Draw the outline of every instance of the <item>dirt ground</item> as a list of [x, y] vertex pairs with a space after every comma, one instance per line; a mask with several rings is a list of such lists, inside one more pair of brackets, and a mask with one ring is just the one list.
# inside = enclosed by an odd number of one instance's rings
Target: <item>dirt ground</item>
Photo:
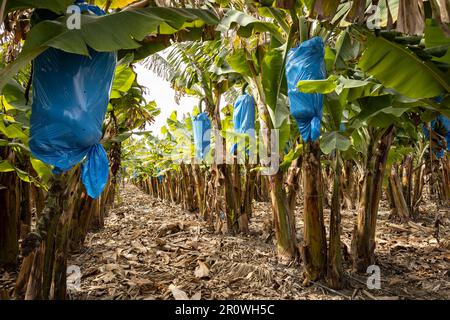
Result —
[[[428, 207], [418, 222], [407, 224], [396, 224], [388, 220], [389, 211], [380, 211], [377, 238], [378, 264], [381, 270], [381, 290], [368, 290], [367, 285], [367, 276], [346, 273], [347, 289], [337, 292], [330, 290], [322, 282], [306, 287], [302, 285], [303, 280], [302, 267], [297, 264], [287, 266], [278, 264], [274, 243], [274, 238], [268, 226], [270, 207], [268, 203], [256, 203], [253, 217], [250, 226], [250, 235], [236, 237], [217, 234], [194, 214], [181, 210], [179, 206], [166, 203], [150, 197], [129, 184], [121, 194], [121, 204], [110, 212], [104, 229], [98, 233], [90, 234], [86, 242], [85, 251], [72, 257], [70, 264], [81, 266], [83, 276], [80, 291], [71, 291], [72, 297], [78, 299], [171, 299], [178, 294], [186, 294], [189, 298], [216, 299], [375, 299], [383, 298], [398, 299], [450, 299], [450, 210], [437, 212], [435, 207]], [[343, 241], [349, 248], [356, 212], [345, 211], [343, 217]], [[434, 224], [438, 213], [440, 217], [440, 243], [436, 240]], [[297, 221], [300, 240], [302, 218], [298, 216]], [[350, 261], [346, 261], [346, 270], [350, 270]], [[326, 209], [326, 219], [330, 215]]]
[[[181, 210], [179, 206], [167, 203], [150, 197], [134, 186], [128, 185], [121, 191], [119, 204], [111, 210], [105, 222], [105, 228], [95, 233], [90, 233], [81, 252], [72, 255], [68, 264], [81, 268], [81, 288], [69, 290], [69, 298], [74, 299], [171, 299], [178, 298], [201, 299], [450, 299], [450, 208], [439, 209], [432, 204], [422, 208], [422, 213], [418, 221], [400, 224], [389, 219], [389, 213], [384, 202], [379, 213], [377, 235], [377, 263], [381, 271], [381, 289], [368, 289], [367, 284], [367, 275], [350, 274], [350, 260], [346, 255], [345, 267], [346, 289], [338, 291], [330, 290], [323, 281], [306, 286], [302, 284], [304, 280], [300, 264], [282, 265], [278, 263], [272, 234], [269, 227], [270, 207], [269, 203], [255, 203], [254, 215], [250, 224], [251, 233], [246, 236], [230, 236], [217, 234], [193, 213]], [[346, 210], [342, 216], [343, 231], [342, 240], [349, 249], [356, 212]], [[0, 276], [0, 288], [12, 286], [15, 273], [2, 272]], [[301, 208], [297, 208], [298, 237], [301, 242], [302, 225]], [[435, 226], [436, 217], [441, 222], [438, 235]], [[325, 218], [328, 225], [329, 210], [325, 210]], [[75, 275], [68, 278], [73, 280]]]

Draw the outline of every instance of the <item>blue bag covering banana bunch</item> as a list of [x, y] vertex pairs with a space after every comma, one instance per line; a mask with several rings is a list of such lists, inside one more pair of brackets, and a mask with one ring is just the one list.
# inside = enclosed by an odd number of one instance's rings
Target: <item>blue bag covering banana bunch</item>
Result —
[[[243, 94], [239, 96], [234, 105], [233, 118], [233, 122], [234, 128], [236, 133], [245, 134], [245, 133], [254, 134], [255, 126], [255, 100], [251, 95]], [[231, 150], [231, 153], [234, 153], [237, 149], [238, 144], [234, 144]]]
[[[83, 56], [65, 52], [51, 47], [37, 57], [33, 62], [33, 98], [30, 134], [30, 148], [33, 156], [48, 164], [53, 165], [55, 173], [65, 172], [84, 160], [82, 167], [82, 181], [89, 196], [97, 199], [101, 194], [107, 182], [109, 169], [107, 156], [103, 146], [99, 143], [102, 137], [102, 126], [108, 103], [116, 65], [117, 57], [116, 52], [97, 52], [91, 49], [89, 51], [90, 56]], [[98, 15], [105, 14], [98, 7], [80, 3], [81, 12]]]
[[[445, 149], [450, 152], [450, 119], [444, 115], [440, 115], [430, 123], [431, 125], [431, 130], [433, 131], [432, 140], [432, 148], [435, 154], [437, 159], [443, 158], [445, 154]], [[430, 139], [430, 129], [424, 123], [423, 127], [423, 131], [427, 139]], [[446, 148], [444, 147], [446, 143]]]
[[209, 150], [211, 134], [211, 122], [206, 112], [202, 112], [193, 118], [193, 132], [195, 151], [195, 155], [197, 159], [204, 159]]
[[313, 94], [303, 93], [298, 90], [297, 85], [300, 80], [320, 80], [326, 78], [326, 71], [324, 59], [324, 45], [321, 37], [315, 37], [302, 43], [301, 45], [290, 50], [287, 57], [286, 66], [286, 75], [288, 86], [288, 93], [290, 104], [290, 110], [298, 125], [301, 136], [304, 141], [316, 141], [320, 136], [321, 120], [323, 112], [323, 94]]

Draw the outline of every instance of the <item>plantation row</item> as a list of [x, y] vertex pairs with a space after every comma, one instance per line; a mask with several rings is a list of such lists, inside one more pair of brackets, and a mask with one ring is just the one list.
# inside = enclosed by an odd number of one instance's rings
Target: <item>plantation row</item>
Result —
[[[377, 217], [382, 197], [387, 199], [392, 211], [391, 220], [419, 220], [430, 213], [421, 211], [421, 205], [431, 202], [448, 209], [450, 200], [450, 0], [367, 0], [189, 1], [66, 0], [44, 1], [0, 0], [0, 266], [19, 270], [13, 297], [29, 299], [66, 299], [67, 256], [81, 247], [88, 232], [103, 227], [105, 215], [114, 204], [121, 182], [130, 180], [152, 196], [181, 205], [183, 209], [197, 213], [218, 231], [236, 235], [251, 230], [254, 201], [270, 202], [272, 222], [280, 261], [301, 261], [307, 283], [324, 279], [333, 290], [344, 287], [341, 236], [341, 209], [357, 210], [351, 248], [353, 272], [365, 272], [376, 260]], [[153, 91], [137, 82], [136, 63], [144, 66], [171, 83], [177, 99], [186, 95], [198, 98], [198, 107], [181, 117], [173, 112], [159, 134], [147, 131], [162, 107], [144, 97]], [[325, 224], [324, 208], [331, 209], [327, 233]], [[295, 230], [301, 209], [304, 230]], [[74, 4], [80, 9], [67, 11], [67, 7]], [[81, 28], [69, 27], [74, 20]]]

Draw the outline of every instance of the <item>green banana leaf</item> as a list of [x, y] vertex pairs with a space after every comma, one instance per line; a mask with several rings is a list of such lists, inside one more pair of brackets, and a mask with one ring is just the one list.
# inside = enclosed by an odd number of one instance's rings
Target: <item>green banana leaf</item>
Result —
[[285, 42], [284, 38], [276, 26], [276, 25], [270, 22], [266, 22], [259, 20], [240, 11], [234, 10], [229, 10], [225, 16], [217, 27], [217, 30], [221, 32], [226, 32], [230, 29], [237, 25], [239, 26], [238, 34], [243, 37], [246, 38], [250, 37], [253, 33], [258, 32], [269, 32], [281, 43]]
[[189, 28], [193, 23], [197, 26], [201, 24], [215, 25], [219, 22], [216, 16], [208, 10], [196, 9], [187, 9], [155, 7], [140, 9], [128, 10], [100, 17], [84, 15], [81, 16], [81, 29], [68, 29], [66, 23], [67, 16], [54, 21], [44, 21], [35, 26], [28, 35], [22, 51], [16, 60], [0, 71], [0, 90], [11, 77], [38, 55], [50, 47], [56, 48], [64, 51], [82, 55], [88, 55], [88, 46], [99, 52], [115, 51], [121, 49], [134, 49], [141, 46], [140, 41], [149, 34], [160, 33], [161, 28], [166, 27], [167, 31]]
[[359, 63], [359, 67], [364, 71], [378, 79], [385, 87], [391, 88], [408, 97], [417, 99], [437, 97], [441, 94], [450, 92], [450, 80], [438, 69], [431, 62], [424, 62], [408, 49], [381, 37], [376, 37], [372, 35], [367, 35], [367, 47]]
[[74, 2], [74, 0], [8, 0], [6, 6], [6, 11], [7, 13], [15, 10], [33, 8], [38, 8], [47, 9], [57, 13], [62, 13], [66, 12], [68, 6], [72, 5]]

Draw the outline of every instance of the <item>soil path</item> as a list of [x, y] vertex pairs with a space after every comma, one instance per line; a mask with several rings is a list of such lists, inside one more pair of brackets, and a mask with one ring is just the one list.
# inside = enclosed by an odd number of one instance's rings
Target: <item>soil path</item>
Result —
[[[82, 274], [80, 290], [69, 289], [71, 299], [172, 299], [176, 296], [185, 294], [192, 299], [377, 299], [381, 298], [396, 299], [450, 299], [450, 214], [447, 209], [413, 224], [396, 224], [388, 219], [388, 211], [380, 211], [377, 243], [378, 263], [381, 269], [381, 290], [371, 290], [366, 287], [367, 276], [346, 273], [347, 289], [337, 292], [329, 290], [324, 283], [316, 283], [307, 287], [302, 285], [303, 277], [300, 264], [280, 265], [277, 261], [273, 237], [268, 228], [271, 207], [266, 203], [256, 203], [249, 236], [235, 236], [217, 234], [194, 214], [181, 210], [179, 206], [153, 199], [132, 185], [128, 185], [120, 192], [120, 201], [105, 220], [105, 229], [89, 234], [82, 252], [72, 255], [69, 264], [79, 266]], [[349, 246], [355, 211], [343, 213], [343, 242]], [[435, 239], [433, 226], [436, 214], [440, 215], [443, 225], [440, 229], [440, 243]], [[297, 217], [299, 234], [302, 229], [301, 217]], [[348, 272], [351, 263], [347, 259], [345, 267]], [[326, 209], [325, 213], [327, 222], [329, 213]]]

